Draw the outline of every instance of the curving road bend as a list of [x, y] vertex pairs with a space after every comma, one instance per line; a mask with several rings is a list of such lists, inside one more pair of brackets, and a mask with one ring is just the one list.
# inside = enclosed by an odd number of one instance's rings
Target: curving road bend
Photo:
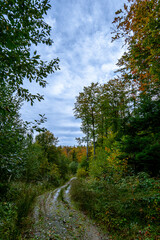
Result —
[[23, 239], [27, 239], [34, 240], [38, 239], [41, 240], [110, 240], [107, 234], [102, 233], [102, 231], [97, 227], [93, 221], [88, 218], [81, 212], [75, 209], [72, 203], [71, 204], [69, 193], [70, 187], [75, 178], [72, 178], [68, 183], [61, 187], [56, 189], [57, 190], [41, 195], [37, 200], [36, 205], [33, 212], [33, 217], [34, 223], [32, 227]]

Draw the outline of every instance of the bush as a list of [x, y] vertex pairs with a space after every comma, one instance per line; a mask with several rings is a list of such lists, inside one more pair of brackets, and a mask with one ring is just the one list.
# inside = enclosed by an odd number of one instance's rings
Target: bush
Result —
[[19, 197], [16, 203], [17, 209], [17, 225], [20, 227], [24, 225], [25, 218], [26, 218], [31, 210], [32, 207], [36, 196], [38, 195], [38, 191], [35, 190], [32, 185], [29, 185], [27, 186], [21, 190]]
[[112, 180], [113, 182], [116, 181], [117, 181], [126, 173], [127, 169], [127, 161], [126, 159], [122, 159], [118, 158], [120, 157], [122, 153], [120, 151], [117, 143], [115, 142], [112, 147], [112, 148], [105, 147], [105, 149], [98, 148], [96, 154], [96, 156], [92, 159], [90, 159], [89, 168], [89, 172], [91, 176], [96, 178], [99, 179], [103, 178], [107, 180], [108, 181]]
[[95, 208], [91, 205], [94, 205], [96, 201], [95, 194], [93, 191], [89, 190], [87, 185], [85, 185], [83, 181], [79, 179], [76, 179], [72, 181], [70, 192], [71, 196], [71, 199], [76, 202], [74, 203], [78, 206], [77, 207], [86, 212], [90, 215], [93, 216], [94, 212], [92, 210]]
[[54, 186], [59, 186], [60, 184], [60, 177], [61, 177], [58, 166], [56, 164], [52, 164], [51, 166], [50, 164], [50, 172], [48, 174], [48, 179], [50, 183], [54, 184]]
[[86, 156], [85, 155], [82, 159], [82, 160], [79, 165], [79, 168], [82, 168], [86, 170], [87, 172], [89, 168], [89, 162]]
[[16, 239], [15, 237], [16, 233], [17, 215], [17, 208], [14, 203], [8, 202], [1, 202], [0, 205], [0, 214], [1, 218], [0, 225], [0, 239], [3, 240], [7, 240]]
[[72, 174], [76, 174], [78, 167], [78, 163], [73, 161], [69, 164], [69, 168]]
[[79, 168], [77, 171], [77, 177], [80, 178], [85, 178], [88, 174], [88, 172], [83, 168]]
[[97, 180], [93, 178], [87, 179], [79, 179], [74, 181], [71, 190], [71, 196], [74, 201], [76, 201], [78, 207], [92, 217], [98, 221], [114, 235], [114, 239], [120, 240], [127, 239], [155, 239], [160, 229], [159, 225], [160, 217], [159, 213], [160, 197], [159, 189], [160, 187], [160, 181], [149, 177], [146, 173], [140, 173], [135, 176], [129, 176], [121, 179], [116, 183], [112, 181], [107, 181], [103, 178]]
[[0, 214], [1, 218], [0, 223], [0, 239], [3, 240], [16, 240], [21, 239], [21, 235], [22, 229], [25, 229], [30, 223], [29, 219], [27, 218], [34, 205], [34, 201], [36, 197], [45, 191], [48, 190], [49, 187], [53, 189], [53, 185], [51, 186], [48, 185], [48, 182], [32, 184], [28, 184], [20, 182], [13, 182], [9, 184], [8, 183], [7, 192], [4, 199], [3, 197], [3, 200], [0, 204]]

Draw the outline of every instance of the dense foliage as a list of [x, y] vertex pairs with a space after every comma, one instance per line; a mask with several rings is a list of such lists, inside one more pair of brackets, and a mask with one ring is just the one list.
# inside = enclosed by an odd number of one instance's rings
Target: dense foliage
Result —
[[72, 199], [73, 199], [78, 207], [91, 217], [97, 220], [105, 230], [108, 230], [111, 236], [110, 240], [111, 239], [122, 240], [126, 239], [127, 240], [137, 239], [138, 240], [142, 239], [147, 240], [157, 239], [160, 230], [159, 225], [160, 218], [159, 217], [159, 212], [160, 196], [159, 191], [160, 183], [159, 181], [148, 177], [146, 173], [141, 173], [136, 176], [130, 176], [123, 178], [115, 183], [116, 182], [110, 182], [111, 178], [107, 181], [102, 178], [98, 180], [94, 178], [86, 179], [74, 180], [71, 190]]
[[39, 93], [33, 94], [24, 86], [27, 81], [38, 83], [41, 87], [45, 87], [47, 83], [45, 78], [59, 68], [58, 64], [59, 62], [58, 58], [54, 59], [49, 62], [43, 60], [36, 50], [36, 45], [41, 44], [50, 45], [54, 42], [50, 38], [51, 27], [45, 22], [44, 17], [51, 6], [48, 0], [23, 0], [25, 1], [17, 0], [15, 1], [9, 0], [7, 1], [0, 1], [0, 18], [1, 22], [0, 29], [0, 194], [0, 214], [1, 218], [0, 225], [0, 239], [20, 239], [21, 229], [25, 224], [25, 220], [31, 208], [34, 198], [52, 185], [54, 187], [66, 180], [68, 172], [68, 163], [62, 152], [55, 146], [53, 141], [50, 146], [55, 150], [49, 152], [54, 152], [58, 157], [55, 164], [55, 159], [49, 160], [51, 157], [46, 154], [46, 152], [40, 142], [34, 142], [32, 134], [34, 130], [38, 131], [45, 131], [44, 134], [47, 135], [46, 129], [41, 127], [40, 124], [46, 122], [45, 115], [40, 115], [41, 119], [30, 122], [26, 122], [22, 120], [19, 112], [24, 100], [30, 101], [31, 106], [36, 98], [40, 101], [43, 97]]
[[[87, 142], [93, 142], [94, 156], [96, 152], [96, 148], [101, 148], [102, 152], [105, 147], [108, 147], [108, 141], [111, 131], [115, 135], [113, 141], [118, 141], [119, 147], [123, 153], [120, 158], [128, 158], [128, 163], [137, 174], [140, 171], [144, 171], [149, 173], [153, 176], [157, 176], [159, 174], [160, 166], [159, 156], [160, 150], [159, 140], [160, 134], [160, 129], [159, 125], [160, 119], [160, 101], [158, 97], [151, 96], [146, 93], [138, 96], [135, 102], [131, 92], [124, 83], [123, 85], [120, 80], [114, 79], [103, 85], [96, 84], [96, 89], [92, 90], [92, 97], [94, 98], [95, 106], [91, 98], [85, 94], [87, 87], [84, 88], [84, 92], [80, 93], [74, 108], [76, 117], [82, 119], [82, 132], [87, 135]], [[84, 95], [84, 102], [81, 95]], [[87, 88], [92, 88], [93, 84]]]
[[159, 48], [160, 37], [159, 32], [159, 14], [160, 2], [153, 0], [128, 0], [128, 4], [124, 4], [124, 9], [117, 10], [114, 22], [113, 42], [122, 37], [126, 46], [126, 51], [118, 61], [119, 70], [117, 78], [110, 80], [105, 84], [101, 85], [94, 83], [87, 87], [77, 96], [74, 111], [76, 117], [82, 120], [82, 130], [85, 136], [82, 140], [86, 141], [92, 148], [92, 153], [88, 160], [88, 169], [80, 165], [77, 172], [78, 179], [72, 184], [71, 194], [73, 199], [79, 208], [87, 213], [101, 223], [112, 235], [112, 239], [146, 239], [158, 239], [159, 235], [159, 210], [160, 198], [159, 189], [160, 185], [159, 181], [160, 171], [160, 124], [160, 92], [159, 85], [160, 81], [159, 64], [159, 59], [160, 55]]
[[10, 0], [6, 1], [0, 1], [0, 22], [1, 20], [0, 32], [1, 36], [0, 41], [1, 41], [0, 48], [0, 73], [1, 83], [3, 87], [8, 83], [12, 88], [20, 96], [33, 104], [35, 99], [41, 100], [44, 97], [39, 94], [31, 94], [28, 89], [24, 88], [23, 85], [27, 78], [30, 82], [34, 81], [40, 85], [40, 86], [45, 87], [47, 83], [45, 79], [48, 74], [52, 73], [59, 68], [58, 64], [59, 60], [57, 58], [52, 60], [49, 62], [43, 60], [37, 52], [36, 49], [33, 53], [33, 45], [35, 50], [35, 48], [38, 44], [42, 43], [43, 44], [50, 45], [54, 42], [50, 38], [51, 27], [44, 21], [44, 17], [47, 13], [47, 12], [51, 7], [48, 0], [42, 0], [44, 1], [36, 0], [37, 1], [29, 0], [23, 0], [25, 1], [17, 0], [15, 1]]
[[159, 140], [160, 134], [160, 110], [159, 67], [159, 44], [160, 39], [159, 34], [159, 1], [146, 0], [148, 1], [135, 0], [129, 1], [128, 5], [124, 4], [124, 9], [117, 10], [113, 23], [115, 27], [113, 41], [124, 37], [127, 50], [119, 60], [118, 63], [120, 75], [115, 79], [110, 80], [106, 84], [100, 85], [97, 83], [91, 83], [89, 87], [84, 87], [83, 91], [77, 96], [74, 111], [76, 118], [82, 119], [82, 125], [81, 129], [86, 136], [87, 142], [92, 142], [94, 149], [94, 156], [96, 151], [96, 147], [104, 148], [106, 146], [105, 142], [111, 130], [115, 135], [115, 140], [119, 142], [120, 148], [123, 153], [119, 158], [127, 158], [130, 165], [136, 173], [143, 171], [147, 172], [153, 176], [158, 176], [160, 172], [160, 162], [159, 158], [160, 148]]
[[[87, 87], [77, 96], [74, 111], [76, 117], [82, 120], [81, 129], [85, 136], [78, 142], [85, 142], [87, 146], [69, 147], [57, 147], [58, 139], [50, 132], [40, 126], [46, 120], [43, 114], [40, 119], [30, 123], [22, 121], [19, 111], [24, 100], [30, 101], [32, 105], [35, 99], [41, 100], [44, 96], [31, 94], [24, 86], [24, 81], [35, 82], [44, 88], [47, 83], [45, 78], [59, 68], [58, 59], [54, 59], [49, 62], [43, 61], [37, 51], [32, 51], [32, 47], [36, 49], [37, 44], [51, 45], [50, 33], [51, 28], [44, 20], [44, 16], [51, 7], [48, 0], [19, 0], [0, 1], [0, 19], [2, 23], [0, 27], [0, 123], [0, 214], [1, 218], [0, 227], [0, 238], [6, 240], [13, 239], [21, 239], [23, 228], [28, 224], [27, 217], [36, 196], [51, 188], [54, 188], [62, 184], [73, 174], [77, 173], [78, 180], [73, 183], [71, 191], [72, 197], [80, 208], [109, 229], [115, 239], [157, 239], [159, 230], [158, 223], [160, 219], [158, 214], [160, 201], [159, 187], [160, 163], [160, 125], [159, 58], [159, 25], [160, 2], [156, 0], [128, 0], [128, 4], [124, 4], [124, 8], [117, 11], [113, 23], [115, 27], [113, 41], [123, 37], [127, 50], [118, 61], [119, 71], [119, 76], [102, 85], [94, 83]], [[33, 136], [34, 129], [39, 132], [34, 141]]]

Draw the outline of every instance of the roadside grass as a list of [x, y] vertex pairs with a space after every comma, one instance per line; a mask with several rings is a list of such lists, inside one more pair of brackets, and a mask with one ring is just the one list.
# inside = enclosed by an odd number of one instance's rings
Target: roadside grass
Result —
[[92, 218], [94, 218], [102, 227], [110, 232], [112, 236], [112, 239], [121, 240], [138, 240], [142, 239], [147, 240], [151, 240], [160, 239], [160, 228], [159, 224], [160, 220], [160, 181], [157, 179], [150, 178], [146, 173], [141, 173], [136, 176], [130, 176], [123, 178], [116, 182], [110, 182], [105, 179], [99, 179], [91, 178], [85, 179], [83, 178], [72, 181], [71, 191], [70, 191], [72, 200], [76, 202], [76, 206], [81, 210], [82, 210]]
[[[7, 189], [4, 193], [4, 195], [1, 195], [0, 210], [1, 221], [0, 222], [0, 239], [5, 240], [17, 240], [21, 239], [22, 236], [26, 229], [27, 228], [31, 225], [31, 221], [29, 217], [28, 217], [34, 206], [35, 201], [36, 197], [49, 190], [49, 189], [53, 189], [53, 186], [44, 182], [43, 184], [42, 182], [36, 183], [17, 182], [13, 182], [8, 185], [7, 183]], [[3, 184], [1, 184], [0, 188], [3, 189]]]

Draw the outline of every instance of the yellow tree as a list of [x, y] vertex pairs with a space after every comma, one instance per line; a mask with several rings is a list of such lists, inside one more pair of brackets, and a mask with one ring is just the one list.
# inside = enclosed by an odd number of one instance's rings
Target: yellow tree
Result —
[[160, 27], [160, 0], [128, 0], [128, 5], [124, 4], [124, 8], [117, 11], [116, 16], [113, 22], [115, 27], [113, 41], [120, 38], [125, 38], [125, 43], [127, 46], [127, 50], [117, 64], [121, 67], [122, 77], [126, 80], [134, 80], [138, 86], [140, 91], [144, 93], [150, 89], [154, 90], [157, 88], [160, 81], [160, 70], [159, 66], [160, 62], [160, 49], [159, 45], [160, 41], [160, 33], [159, 35]]

